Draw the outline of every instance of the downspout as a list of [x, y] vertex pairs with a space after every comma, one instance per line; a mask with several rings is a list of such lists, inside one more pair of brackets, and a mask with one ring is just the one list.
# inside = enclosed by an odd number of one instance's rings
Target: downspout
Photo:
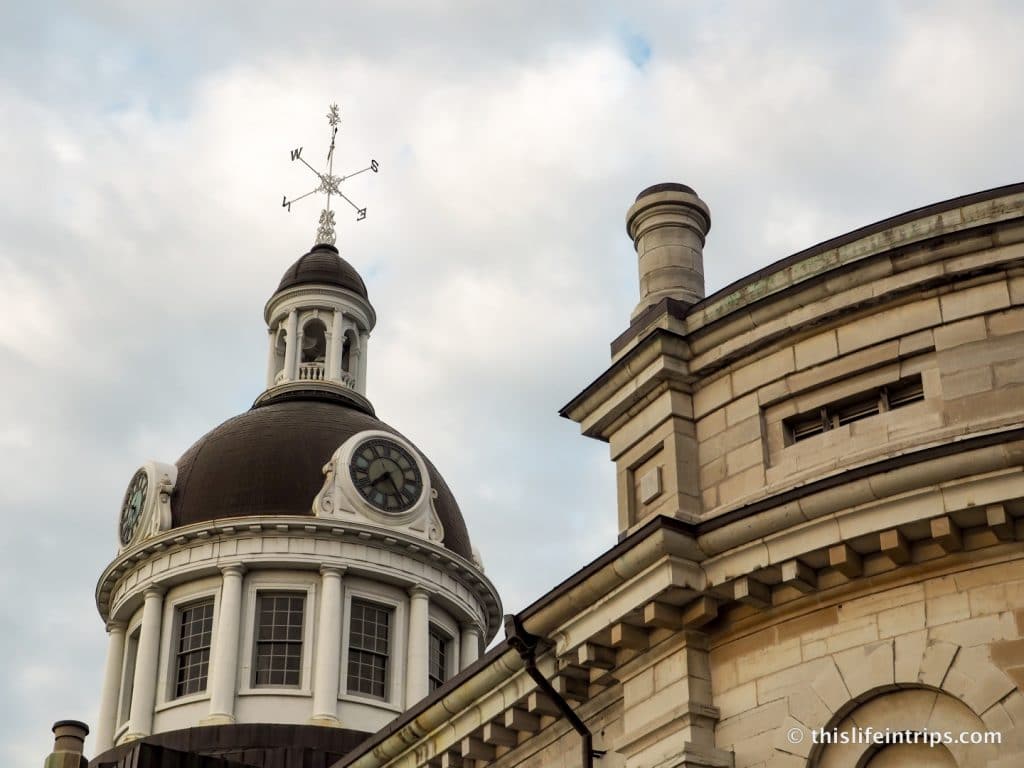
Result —
[[592, 734], [582, 720], [536, 666], [536, 650], [542, 639], [526, 631], [517, 615], [505, 615], [504, 622], [505, 634], [510, 646], [516, 650], [525, 663], [525, 669], [541, 691], [552, 701], [560, 712], [581, 737], [582, 768], [593, 768], [593, 759], [595, 755], [592, 746]]

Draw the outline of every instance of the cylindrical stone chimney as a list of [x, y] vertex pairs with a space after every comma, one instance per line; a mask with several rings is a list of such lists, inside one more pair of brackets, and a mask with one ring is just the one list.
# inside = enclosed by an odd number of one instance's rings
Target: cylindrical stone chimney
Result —
[[634, 320], [643, 310], [667, 297], [691, 304], [704, 298], [703, 247], [710, 225], [709, 208], [690, 187], [677, 183], [664, 183], [648, 187], [639, 194], [626, 215], [627, 232], [634, 242], [638, 257], [640, 292], [640, 300], [631, 316]]
[[87, 768], [88, 762], [83, 755], [84, 741], [89, 732], [88, 726], [83, 722], [72, 720], [62, 720], [55, 723], [52, 729], [55, 736], [54, 751], [45, 759], [44, 768]]

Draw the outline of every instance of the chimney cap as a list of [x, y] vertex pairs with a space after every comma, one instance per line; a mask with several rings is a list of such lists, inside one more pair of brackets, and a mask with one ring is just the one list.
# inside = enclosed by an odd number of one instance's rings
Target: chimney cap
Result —
[[83, 736], [88, 734], [90, 731], [88, 725], [81, 721], [70, 719], [55, 721], [52, 730], [55, 734], [58, 729], [71, 728], [83, 731]]
[[681, 192], [696, 195], [695, 190], [687, 185], [675, 182], [667, 182], [653, 185], [648, 187], [643, 190], [636, 196], [635, 201], [639, 201], [643, 197], [657, 193], [670, 191]]

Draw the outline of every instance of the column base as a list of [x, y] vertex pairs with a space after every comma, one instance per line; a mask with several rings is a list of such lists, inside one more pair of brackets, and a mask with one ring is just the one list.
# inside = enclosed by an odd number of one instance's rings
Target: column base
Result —
[[200, 720], [200, 725], [226, 725], [233, 724], [237, 721], [233, 715], [221, 713], [214, 713]]
[[309, 724], [324, 727], [328, 727], [341, 728], [341, 721], [336, 717], [331, 715], [319, 714], [321, 715], [315, 715], [310, 719]]

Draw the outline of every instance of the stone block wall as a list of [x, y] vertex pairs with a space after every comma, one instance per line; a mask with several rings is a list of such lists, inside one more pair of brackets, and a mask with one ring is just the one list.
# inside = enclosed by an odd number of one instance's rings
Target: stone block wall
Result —
[[[953, 766], [1024, 765], [1024, 697], [1018, 687], [1024, 676], [1024, 556], [1018, 552], [1006, 552], [983, 563], [962, 563], [939, 574], [896, 573], [870, 590], [833, 594], [819, 603], [797, 607], [771, 621], [752, 621], [736, 615], [714, 635], [710, 654], [713, 698], [721, 717], [715, 734], [718, 747], [735, 751], [735, 768], [774, 768], [782, 766], [831, 766], [826, 749], [813, 755], [820, 762], [808, 763], [813, 747], [811, 729], [848, 728], [851, 723], [878, 729], [906, 727], [999, 731], [1002, 745], [955, 746]], [[882, 702], [902, 691], [923, 691], [921, 720], [907, 727], [906, 714], [887, 712], [883, 703], [872, 705], [881, 714], [869, 719], [862, 714], [847, 722], [847, 716], [876, 699]], [[932, 712], [938, 695], [964, 704], [955, 717]], [[798, 744], [789, 737], [792, 728], [803, 734]], [[862, 765], [854, 760], [834, 765]]]
[[[892, 307], [853, 311], [822, 331], [820, 318], [813, 330], [800, 331], [762, 347], [699, 382], [693, 396], [699, 485], [704, 517], [710, 517], [825, 475], [905, 451], [1023, 422], [1024, 413], [1024, 277], [1009, 270], [894, 299]], [[925, 400], [844, 424], [796, 443], [788, 425], [795, 416], [817, 414], [822, 408], [877, 391], [919, 376]], [[814, 308], [797, 294], [780, 302], [806, 313]], [[981, 262], [989, 255], [983, 251], [974, 257]], [[899, 275], [889, 279], [898, 285]]]

